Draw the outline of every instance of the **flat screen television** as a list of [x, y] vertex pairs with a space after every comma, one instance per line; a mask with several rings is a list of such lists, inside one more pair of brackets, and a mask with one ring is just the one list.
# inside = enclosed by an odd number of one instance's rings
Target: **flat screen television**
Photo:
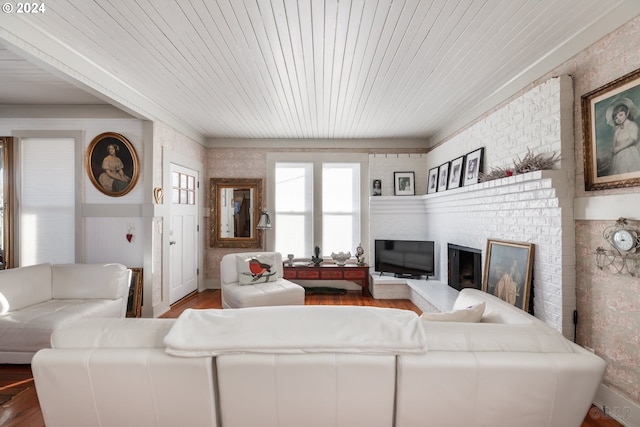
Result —
[[385, 240], [375, 240], [375, 270], [381, 274], [386, 273], [392, 273], [397, 277], [403, 277], [420, 278], [423, 276], [429, 277], [434, 275], [434, 241]]

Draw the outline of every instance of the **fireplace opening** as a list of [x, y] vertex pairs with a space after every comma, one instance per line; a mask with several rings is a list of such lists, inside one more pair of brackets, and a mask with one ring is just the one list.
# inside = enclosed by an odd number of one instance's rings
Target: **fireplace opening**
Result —
[[457, 290], [461, 290], [467, 288], [481, 289], [482, 275], [481, 250], [452, 244], [448, 244], [448, 285]]

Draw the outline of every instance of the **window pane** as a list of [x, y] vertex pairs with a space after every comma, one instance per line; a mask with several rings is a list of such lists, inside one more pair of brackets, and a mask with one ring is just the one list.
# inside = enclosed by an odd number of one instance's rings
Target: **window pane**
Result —
[[311, 209], [312, 164], [284, 164], [278, 163], [276, 166], [276, 172], [275, 176], [276, 182], [276, 204], [278, 212], [305, 212]]
[[275, 250], [281, 253], [285, 258], [287, 254], [293, 254], [297, 257], [310, 257], [313, 251], [312, 245], [309, 242], [305, 231], [306, 219], [304, 215], [292, 215], [282, 214], [278, 216], [278, 225], [275, 229], [275, 233], [276, 245]]
[[353, 253], [360, 240], [359, 213], [360, 209], [360, 165], [356, 163], [324, 163], [323, 168], [323, 195], [322, 199], [323, 223], [323, 254], [328, 255], [332, 252], [349, 251]]
[[354, 173], [353, 169], [342, 166], [330, 165], [324, 165], [323, 170], [323, 212], [352, 212], [354, 207], [354, 193], [359, 196], [359, 188], [354, 188]]
[[[20, 243], [20, 266], [32, 265], [44, 262], [59, 263], [75, 263], [75, 144], [73, 139], [51, 139], [29, 138], [21, 140], [21, 170]], [[51, 177], [55, 177], [55, 185], [51, 185]]]
[[353, 256], [358, 242], [354, 244], [353, 233], [353, 217], [350, 215], [337, 215], [325, 214], [323, 217], [323, 244], [324, 246], [322, 251], [325, 256], [329, 256], [333, 252], [351, 252]]
[[275, 173], [275, 198], [276, 202], [275, 213], [276, 230], [275, 235], [275, 246], [277, 251], [285, 255], [291, 253], [298, 257], [310, 257], [313, 252], [312, 242], [312, 173], [313, 167], [311, 163], [277, 163]]

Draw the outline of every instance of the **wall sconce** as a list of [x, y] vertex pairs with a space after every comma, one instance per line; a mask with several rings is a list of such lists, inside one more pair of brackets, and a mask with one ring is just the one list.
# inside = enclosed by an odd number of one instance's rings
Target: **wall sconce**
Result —
[[615, 274], [622, 274], [634, 277], [640, 273], [639, 269], [640, 265], [640, 254], [637, 252], [640, 247], [640, 233], [636, 230], [629, 226], [627, 219], [622, 217], [617, 220], [615, 224], [604, 229], [603, 234], [603, 238], [610, 244], [613, 249], [606, 249], [602, 247], [598, 247], [592, 254], [596, 267], [601, 270], [608, 268], [613, 270]]

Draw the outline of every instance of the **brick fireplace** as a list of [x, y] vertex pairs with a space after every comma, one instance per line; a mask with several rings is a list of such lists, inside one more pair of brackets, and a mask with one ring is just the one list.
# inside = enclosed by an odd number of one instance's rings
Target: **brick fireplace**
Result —
[[371, 240], [387, 238], [433, 240], [436, 244], [435, 252], [436, 264], [435, 279], [446, 284], [448, 272], [448, 243], [453, 242], [458, 245], [473, 248], [482, 248], [483, 258], [487, 239], [535, 243], [534, 271], [532, 287], [535, 291], [533, 310], [536, 316], [568, 337], [573, 337], [573, 312], [575, 308], [575, 232], [573, 220], [573, 201], [569, 187], [570, 183], [563, 171], [549, 170], [529, 173], [477, 184], [440, 193], [410, 197], [372, 197], [370, 204], [370, 218]]

